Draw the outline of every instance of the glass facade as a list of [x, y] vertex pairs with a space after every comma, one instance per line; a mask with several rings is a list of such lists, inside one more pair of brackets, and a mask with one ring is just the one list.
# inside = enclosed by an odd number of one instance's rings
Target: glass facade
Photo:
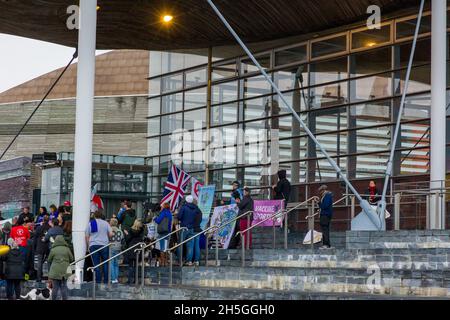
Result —
[[[259, 189], [259, 197], [266, 197], [273, 182], [274, 162], [282, 169], [286, 169], [293, 184], [299, 186], [326, 181], [338, 181], [335, 171], [279, 99], [270, 86], [246, 56], [223, 60], [214, 60], [211, 66], [211, 105], [208, 107], [208, 70], [207, 57], [194, 58], [198, 63], [185, 68], [160, 67], [161, 59], [156, 60], [158, 70], [171, 70], [167, 72], [151, 72], [149, 106], [148, 164], [153, 167], [148, 190], [155, 199], [159, 197], [173, 157], [173, 130], [184, 130], [193, 134], [196, 129], [207, 129], [222, 134], [225, 152], [221, 153], [219, 161], [206, 156], [206, 143], [196, 143], [195, 136], [189, 144], [184, 141], [177, 151], [184, 160], [196, 157], [197, 161], [185, 161], [180, 166], [204, 182], [206, 171], [205, 159], [209, 158], [209, 182], [217, 186], [218, 193], [228, 197], [232, 181], [239, 180], [244, 184]], [[294, 108], [347, 175], [352, 179], [384, 177], [402, 94], [405, 89], [405, 77], [416, 17], [411, 16], [383, 23], [380, 30], [357, 29], [261, 52], [255, 55]], [[426, 12], [422, 28], [410, 80], [395, 161], [394, 176], [405, 176], [429, 173], [430, 74], [431, 57], [430, 28], [430, 13]], [[169, 65], [172, 53], [159, 53]], [[263, 132], [251, 142], [248, 132]], [[250, 147], [255, 142], [264, 149], [262, 153]], [[237, 134], [229, 136], [227, 130]], [[211, 150], [215, 146], [211, 140]]]

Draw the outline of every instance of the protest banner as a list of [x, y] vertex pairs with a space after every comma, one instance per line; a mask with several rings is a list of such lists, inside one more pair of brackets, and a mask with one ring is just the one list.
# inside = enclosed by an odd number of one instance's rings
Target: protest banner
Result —
[[[238, 214], [239, 209], [238, 209], [237, 205], [233, 204], [233, 205], [217, 207], [215, 209], [211, 221], [211, 226], [218, 226], [223, 224], [236, 218]], [[214, 233], [214, 239], [218, 238], [219, 245], [223, 249], [228, 249], [229, 245], [235, 229], [236, 222], [234, 222], [229, 224], [225, 227], [219, 230]]]
[[[256, 224], [268, 218], [281, 210], [284, 206], [284, 200], [255, 200], [254, 205], [253, 224]], [[262, 227], [273, 227], [273, 220], [269, 220], [259, 225]], [[275, 220], [275, 226], [282, 227], [282, 217], [280, 217]]]
[[209, 219], [210, 213], [213, 205], [215, 192], [216, 187], [213, 185], [211, 186], [203, 186], [199, 188], [199, 191], [198, 206], [201, 211], [203, 215], [201, 226], [202, 229], [204, 230]]

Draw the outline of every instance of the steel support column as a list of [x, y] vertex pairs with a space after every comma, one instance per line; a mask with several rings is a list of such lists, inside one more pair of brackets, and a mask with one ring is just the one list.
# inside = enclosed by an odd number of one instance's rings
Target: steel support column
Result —
[[[432, 13], [431, 66], [431, 137], [430, 188], [434, 191], [442, 192], [445, 188], [446, 170], [446, 85], [447, 21], [447, 2], [440, 0], [432, 0]], [[438, 197], [432, 194], [430, 204], [430, 229], [445, 229], [445, 197]]]
[[[78, 46], [77, 87], [76, 110], [75, 148], [74, 173], [73, 212], [73, 240], [75, 255], [75, 259], [82, 258], [86, 252], [85, 229], [89, 221], [90, 207], [92, 168], [93, 119], [94, 105], [95, 65], [96, 35], [97, 13], [97, 0], [80, 0], [80, 24]], [[82, 281], [83, 260], [76, 266], [77, 280]]]

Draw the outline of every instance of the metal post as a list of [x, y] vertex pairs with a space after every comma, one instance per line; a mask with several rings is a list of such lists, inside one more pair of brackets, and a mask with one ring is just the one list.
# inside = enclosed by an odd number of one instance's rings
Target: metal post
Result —
[[[141, 288], [143, 291], [143, 289], [145, 285], [145, 247], [143, 244], [142, 249], [142, 256], [141, 275]], [[165, 255], [165, 252], [164, 253]]]
[[241, 245], [242, 243], [241, 247], [242, 261], [242, 266], [244, 269], [245, 265], [245, 239], [244, 234], [241, 233], [240, 235], [241, 239]]
[[172, 251], [169, 251], [170, 264], [169, 277], [169, 286], [172, 286], [173, 282], [173, 256]]
[[288, 215], [285, 211], [284, 216], [284, 247], [286, 251], [288, 248]]
[[206, 256], [205, 261], [205, 266], [208, 267], [209, 263], [209, 235], [206, 235], [206, 247], [205, 254]]
[[431, 229], [431, 225], [430, 218], [431, 218], [430, 211], [430, 195], [427, 195], [426, 198], [426, 229], [429, 230]]
[[310, 216], [309, 220], [310, 228], [309, 227], [311, 234], [311, 249], [314, 253], [314, 218], [314, 213], [315, 205], [314, 201], [312, 201], [310, 209]]
[[[75, 144], [73, 205], [73, 232], [72, 232], [75, 256], [75, 260], [82, 258], [86, 253], [85, 228], [89, 221], [90, 210], [92, 170], [92, 152], [93, 130], [94, 100], [95, 70], [96, 33], [97, 19], [97, 0], [80, 0], [80, 27], [78, 35], [78, 53], [77, 82]], [[82, 282], [82, 272], [84, 264], [84, 260], [76, 264], [76, 268], [77, 280]]]
[[207, 91], [206, 123], [206, 137], [205, 160], [205, 185], [209, 185], [210, 159], [210, 151], [211, 129], [211, 117], [212, 95], [212, 65], [213, 51], [212, 47], [208, 47], [208, 63], [207, 72], [208, 76]]
[[401, 199], [401, 195], [402, 194], [399, 193], [395, 194], [394, 203], [394, 229], [396, 230], [400, 230], [400, 209]]
[[[432, 16], [431, 49], [431, 121], [430, 125], [431, 129], [430, 156], [430, 188], [434, 190], [445, 187], [446, 173], [446, 77], [447, 61], [446, 63], [447, 45], [447, 2], [440, 0], [432, 0]], [[431, 219], [430, 224], [430, 229], [443, 229], [446, 227], [440, 224], [443, 220], [441, 216], [445, 216], [445, 207], [438, 196], [437, 200], [433, 201], [430, 206], [431, 215], [438, 218]]]
[[[247, 233], [247, 237], [249, 241], [246, 242], [246, 249], [249, 250], [250, 248], [250, 235], [252, 231], [251, 230]], [[251, 227], [250, 214], [247, 217], [247, 228], [250, 228]]]
[[215, 238], [215, 253], [216, 267], [220, 266], [219, 257], [219, 248], [218, 233]]
[[[109, 260], [108, 265], [108, 286], [110, 289], [111, 285], [111, 280], [112, 266], [112, 262], [113, 261]], [[111, 246], [109, 246], [108, 249], [108, 259], [110, 259], [112, 257], [111, 252]]]
[[96, 300], [96, 275], [95, 271], [97, 270], [94, 269], [92, 270], [93, 274], [93, 291], [92, 289], [93, 300]]
[[136, 255], [135, 268], [135, 285], [137, 288], [139, 284], [138, 282], [139, 278], [138, 280], [139, 268], [139, 261], [138, 263], [139, 257], [139, 251], [136, 251]]
[[[184, 245], [182, 245], [178, 248], [180, 248], [180, 256], [179, 258], [180, 268], [184, 267], [183, 266], [183, 249]], [[182, 242], [184, 241], [184, 237], [183, 236], [183, 240]]]
[[353, 220], [355, 218], [356, 212], [356, 198], [355, 196], [351, 196], [351, 219]]
[[277, 248], [276, 247], [276, 228], [275, 230], [276, 218], [277, 216], [275, 215], [272, 222], [273, 224], [273, 249]]

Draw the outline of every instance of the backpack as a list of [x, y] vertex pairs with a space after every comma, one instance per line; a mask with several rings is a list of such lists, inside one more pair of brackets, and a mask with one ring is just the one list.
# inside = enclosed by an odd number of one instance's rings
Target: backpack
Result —
[[169, 219], [168, 217], [164, 217], [160, 224], [158, 224], [157, 231], [157, 233], [161, 235], [162, 234], [168, 234], [169, 232]]

